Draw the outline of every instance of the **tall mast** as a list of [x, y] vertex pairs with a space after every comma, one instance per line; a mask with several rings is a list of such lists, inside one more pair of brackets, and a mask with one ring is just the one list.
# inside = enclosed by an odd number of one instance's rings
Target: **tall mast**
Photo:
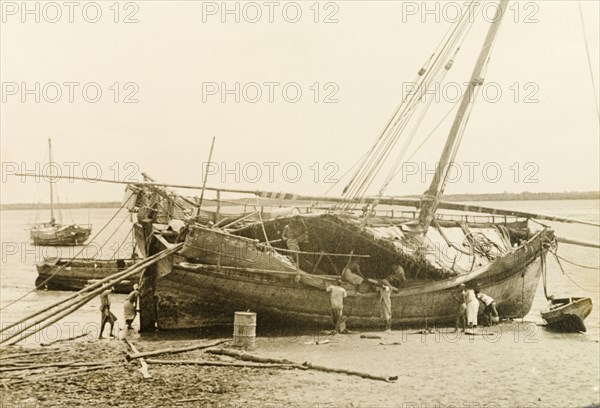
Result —
[[507, 7], [508, 0], [500, 0], [495, 16], [491, 24], [469, 82], [465, 93], [462, 98], [461, 102], [442, 153], [435, 175], [429, 188], [421, 199], [421, 208], [419, 216], [419, 228], [422, 232], [426, 232], [434, 216], [438, 204], [442, 195], [444, 182], [449, 166], [454, 158], [452, 153], [455, 151], [458, 137], [465, 120], [465, 115], [473, 101], [477, 87], [483, 84], [482, 72], [488, 59], [496, 36]]
[[200, 211], [203, 200], [205, 190], [207, 181], [208, 173], [208, 168], [210, 164], [212, 156], [214, 146], [215, 142], [215, 138], [213, 135], [213, 137], [206, 167], [203, 182], [200, 199], [198, 205], [198, 216], [200, 215]]
[[52, 151], [51, 138], [48, 139], [49, 151], [49, 158], [50, 180], [50, 203], [51, 215], [51, 219], [50, 223], [53, 224], [55, 223], [54, 210], [53, 188], [53, 172]]

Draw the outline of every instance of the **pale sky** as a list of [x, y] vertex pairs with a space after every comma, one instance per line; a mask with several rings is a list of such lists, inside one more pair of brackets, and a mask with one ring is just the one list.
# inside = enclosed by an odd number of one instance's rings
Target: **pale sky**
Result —
[[[403, 84], [411, 82], [451, 25], [457, 2], [346, 1], [326, 2], [254, 2], [226, 2], [232, 11], [239, 7], [239, 23], [234, 13], [222, 15], [222, 2], [164, 1], [121, 2], [117, 11], [112, 2], [80, 2], [72, 11], [63, 3], [27, 2], [32, 14], [25, 13], [20, 2], [3, 2], [0, 34], [2, 98], [0, 118], [2, 174], [1, 203], [48, 201], [47, 185], [8, 176], [18, 170], [31, 172], [47, 163], [47, 137], [53, 138], [54, 158], [63, 173], [113, 179], [140, 178], [143, 170], [160, 181], [201, 185], [212, 137], [217, 137], [212, 160], [217, 163], [207, 185], [322, 195], [330, 186], [325, 176], [341, 177], [368, 149], [403, 96]], [[513, 1], [499, 34], [485, 79], [490, 86], [487, 98], [478, 98], [457, 157], [463, 177], [447, 186], [446, 193], [469, 193], [574, 191], [599, 190], [599, 125], [577, 1]], [[451, 123], [448, 119], [406, 166], [411, 173], [397, 178], [385, 192], [390, 195], [421, 194], [432, 178], [426, 173], [437, 160]], [[61, 202], [121, 200], [123, 187], [84, 182], [59, 182]], [[447, 79], [462, 84], [468, 80], [488, 26], [480, 17], [466, 40]], [[596, 85], [599, 81], [599, 1], [583, 1], [584, 20]], [[441, 99], [425, 118], [415, 146], [426, 137], [450, 106]], [[234, 94], [222, 94], [222, 83], [230, 90], [240, 83], [238, 104]], [[97, 87], [103, 92], [98, 102], [92, 103]], [[303, 92], [297, 103], [292, 103], [297, 87]], [[272, 104], [267, 83], [275, 83]], [[256, 88], [263, 96], [254, 104]], [[503, 94], [494, 104], [496, 88]], [[281, 89], [288, 83], [287, 96], [286, 101]], [[88, 83], [87, 96], [86, 100], [81, 89]], [[375, 194], [381, 185], [376, 184], [369, 192]], [[129, 95], [137, 103], [123, 103]], [[69, 102], [69, 90], [73, 88], [73, 103]], [[422, 15], [424, 3], [431, 13]], [[102, 14], [94, 24], [98, 7]], [[303, 14], [292, 24], [298, 10]], [[330, 194], [338, 195], [343, 184]], [[327, 97], [338, 102], [323, 103]]]

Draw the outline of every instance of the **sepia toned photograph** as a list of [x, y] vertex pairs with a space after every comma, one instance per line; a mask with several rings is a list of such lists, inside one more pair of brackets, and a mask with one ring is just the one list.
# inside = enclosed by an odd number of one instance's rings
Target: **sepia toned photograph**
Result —
[[0, 0], [0, 408], [95, 407], [351, 408], [600, 408], [600, 2], [596, 0], [306, 0], [288, 1], [116, 0], [76, 1]]

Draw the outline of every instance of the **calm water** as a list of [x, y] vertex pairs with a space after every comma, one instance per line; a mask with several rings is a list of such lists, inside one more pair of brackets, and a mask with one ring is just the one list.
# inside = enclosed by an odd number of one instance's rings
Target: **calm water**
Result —
[[[73, 256], [83, 247], [64, 248], [38, 247], [31, 245], [26, 225], [35, 220], [35, 212], [22, 210], [17, 211], [4, 211], [0, 212], [1, 222], [2, 260], [0, 272], [0, 321], [4, 326], [71, 294], [71, 292], [34, 291], [34, 283], [37, 275], [35, 264], [46, 256]], [[568, 276], [563, 275], [552, 256], [548, 256], [548, 291], [558, 297], [567, 296], [590, 296], [594, 303], [594, 310], [586, 321], [588, 332], [584, 335], [557, 335], [541, 331], [540, 335], [570, 341], [568, 336], [584, 336], [591, 341], [597, 341], [600, 332], [599, 303], [599, 250], [562, 244], [558, 248], [559, 255], [578, 264], [589, 266], [597, 269], [585, 269], [562, 262]], [[120, 243], [124, 249], [116, 256], [125, 257], [131, 255], [132, 243], [128, 234], [131, 228], [130, 214], [123, 210], [115, 215], [116, 209], [78, 209], [63, 212], [64, 222], [71, 222], [71, 218], [78, 223], [92, 223], [94, 243], [88, 250], [87, 256], [95, 256], [101, 248], [102, 257], [107, 258], [113, 256]], [[579, 219], [598, 223], [600, 219], [600, 200], [566, 200], [562, 201], [497, 202], [479, 202], [478, 204], [493, 207], [535, 212]], [[97, 334], [99, 300], [95, 299], [60, 323], [29, 339], [27, 343], [52, 341], [60, 336], [64, 338], [84, 332]], [[600, 242], [600, 229], [589, 226], [546, 222], [555, 229], [557, 235], [593, 242]], [[546, 303], [541, 282], [532, 309], [525, 320], [542, 323], [539, 313]], [[123, 295], [115, 295], [113, 299], [113, 309], [122, 324], [122, 306]], [[114, 215], [114, 219], [104, 231], [99, 231]], [[15, 303], [10, 304], [22, 296], [26, 296]]]

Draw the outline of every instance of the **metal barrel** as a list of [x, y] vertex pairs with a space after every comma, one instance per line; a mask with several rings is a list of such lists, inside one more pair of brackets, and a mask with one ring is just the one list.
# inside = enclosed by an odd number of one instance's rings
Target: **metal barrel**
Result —
[[256, 313], [250, 312], [235, 312], [234, 321], [233, 341], [232, 346], [244, 349], [251, 350], [255, 349], [256, 331]]

